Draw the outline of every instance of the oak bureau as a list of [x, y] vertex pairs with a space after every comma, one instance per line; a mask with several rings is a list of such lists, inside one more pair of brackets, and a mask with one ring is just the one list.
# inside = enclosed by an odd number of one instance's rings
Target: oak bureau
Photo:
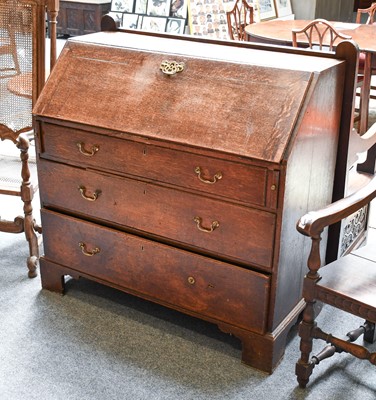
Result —
[[346, 144], [352, 104], [356, 50], [350, 42], [342, 44], [335, 54], [318, 54], [257, 45], [201, 41], [158, 35], [117, 32], [100, 32], [68, 40], [34, 109], [44, 248], [40, 269], [43, 288], [63, 293], [65, 276], [85, 277], [214, 323], [222, 330], [238, 337], [242, 343], [242, 362], [271, 373], [283, 355], [287, 333], [302, 310], [301, 289], [305, 268], [306, 242], [295, 230], [295, 222], [307, 211], [331, 202], [334, 178], [346, 160], [336, 163], [339, 138]]

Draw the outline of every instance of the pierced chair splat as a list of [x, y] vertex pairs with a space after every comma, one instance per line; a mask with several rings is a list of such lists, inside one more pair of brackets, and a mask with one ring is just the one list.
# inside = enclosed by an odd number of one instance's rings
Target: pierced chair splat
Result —
[[245, 29], [246, 26], [254, 22], [254, 15], [253, 17], [254, 10], [252, 6], [248, 4], [246, 0], [237, 0], [234, 5], [233, 9], [226, 12], [228, 29], [229, 35], [232, 40], [246, 41], [247, 39]]
[[327, 21], [323, 19], [315, 19], [309, 23], [302, 29], [292, 29], [292, 41], [294, 47], [298, 47], [298, 35], [304, 35], [305, 41], [308, 41], [309, 48], [323, 50], [327, 48], [332, 51], [338, 39], [346, 40], [350, 40], [352, 36], [345, 35], [339, 32]]
[[356, 23], [362, 23], [362, 18], [363, 14], [368, 14], [368, 17], [366, 21], [366, 24], [373, 24], [375, 23], [376, 3], [373, 3], [369, 8], [363, 9], [359, 9], [357, 10]]

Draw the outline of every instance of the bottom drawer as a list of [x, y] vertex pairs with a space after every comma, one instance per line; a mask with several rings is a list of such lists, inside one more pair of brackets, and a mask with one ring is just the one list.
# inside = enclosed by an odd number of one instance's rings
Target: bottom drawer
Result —
[[80, 272], [117, 285], [129, 291], [172, 307], [182, 308], [211, 318], [238, 326], [261, 334], [265, 332], [270, 282], [270, 278], [266, 275], [169, 246], [85, 221], [46, 210], [42, 210], [42, 220], [45, 256], [49, 260]]

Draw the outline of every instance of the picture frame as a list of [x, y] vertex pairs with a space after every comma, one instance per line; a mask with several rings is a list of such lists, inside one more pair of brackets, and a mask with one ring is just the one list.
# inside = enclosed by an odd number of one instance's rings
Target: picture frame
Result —
[[166, 27], [167, 19], [166, 17], [154, 16], [143, 16], [141, 29], [146, 31], [159, 32], [165, 32]]
[[138, 27], [138, 18], [139, 18], [138, 14], [128, 13], [124, 13], [123, 16], [122, 24], [122, 28], [127, 29], [137, 29]]
[[257, 6], [256, 8], [258, 13], [259, 18], [259, 21], [264, 21], [266, 20], [275, 19], [277, 15], [276, 12], [276, 8], [274, 2], [274, 0], [255, 0], [254, 4], [258, 5]]
[[234, 5], [234, 1], [221, 0], [217, 0], [214, 2], [205, 2], [205, 0], [189, 0], [188, 7], [188, 17], [190, 33], [191, 35], [217, 39], [229, 40], [228, 28], [227, 24], [226, 11], [232, 9]]
[[185, 19], [183, 18], [168, 18], [165, 31], [168, 33], [175, 34], [182, 34], [184, 33], [185, 25]]
[[156, 16], [169, 17], [170, 12], [171, 0], [148, 0], [147, 9], [146, 15], [150, 16]]
[[274, 0], [275, 2], [275, 6], [277, 18], [279, 18], [287, 16], [292, 15], [292, 11], [291, 0]]
[[146, 14], [147, 12], [147, 8], [148, 0], [135, 0], [135, 10], [134, 12], [138, 14]]
[[188, 0], [171, 0], [170, 15], [171, 17], [178, 18], [182, 18], [186, 19], [187, 18], [188, 10]]
[[123, 12], [131, 13], [133, 12], [134, 2], [134, 0], [113, 0], [111, 3], [111, 11], [116, 12], [120, 12], [125, 13]]
[[143, 15], [139, 15], [138, 22], [138, 24], [137, 29], [142, 30], [143, 19]]

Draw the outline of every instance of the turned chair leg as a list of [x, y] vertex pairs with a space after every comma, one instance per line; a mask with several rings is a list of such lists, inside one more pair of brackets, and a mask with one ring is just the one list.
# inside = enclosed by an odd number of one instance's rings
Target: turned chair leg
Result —
[[21, 198], [24, 204], [23, 208], [24, 212], [24, 232], [29, 245], [29, 256], [27, 260], [28, 274], [30, 278], [36, 277], [37, 273], [36, 271], [39, 258], [39, 246], [35, 228], [36, 224], [33, 215], [32, 201], [34, 192], [30, 179], [30, 172], [28, 164], [29, 154], [28, 155], [29, 145], [27, 134], [19, 134], [17, 145], [21, 152], [20, 158], [22, 163], [22, 167], [21, 174], [22, 178], [21, 191]]
[[375, 323], [374, 323], [367, 321], [366, 322], [366, 323], [369, 328], [364, 334], [363, 338], [365, 339], [363, 340], [369, 343], [374, 343], [376, 340], [376, 336]]
[[35, 222], [31, 214], [25, 215], [24, 226], [26, 240], [28, 241], [29, 249], [29, 256], [27, 259], [28, 274], [29, 278], [33, 278], [37, 276], [37, 272], [36, 271], [39, 258], [39, 248], [38, 239], [34, 229]]
[[299, 335], [301, 339], [300, 346], [301, 356], [296, 365], [295, 371], [300, 388], [305, 388], [309, 381], [310, 376], [314, 367], [314, 363], [310, 362], [310, 355], [312, 351], [313, 339], [312, 332], [316, 325], [314, 318], [314, 302], [307, 302], [306, 308], [303, 313], [303, 318], [299, 326]]

